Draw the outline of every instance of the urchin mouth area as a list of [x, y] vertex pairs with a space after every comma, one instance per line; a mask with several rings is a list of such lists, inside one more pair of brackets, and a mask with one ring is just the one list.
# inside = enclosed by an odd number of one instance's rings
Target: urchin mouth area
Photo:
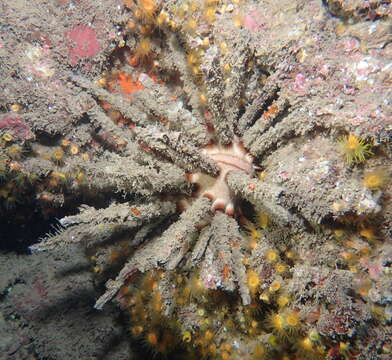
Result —
[[202, 154], [216, 162], [220, 171], [218, 177], [213, 177], [207, 174], [199, 172], [190, 174], [188, 178], [190, 182], [197, 185], [198, 190], [196, 194], [197, 197], [208, 197], [212, 202], [212, 211], [221, 211], [230, 216], [234, 216], [236, 200], [227, 183], [227, 176], [230, 171], [242, 171], [249, 175], [253, 175], [254, 171], [253, 158], [244, 147], [239, 139], [235, 138], [231, 144], [227, 146], [223, 146], [218, 144], [211, 144], [199, 150]]
[[223, 153], [218, 153], [216, 154], [212, 154], [208, 156], [216, 162], [217, 162], [221, 172], [227, 168], [231, 168], [231, 170], [238, 170], [246, 172], [248, 174], [252, 174], [253, 172], [253, 164], [235, 155]]

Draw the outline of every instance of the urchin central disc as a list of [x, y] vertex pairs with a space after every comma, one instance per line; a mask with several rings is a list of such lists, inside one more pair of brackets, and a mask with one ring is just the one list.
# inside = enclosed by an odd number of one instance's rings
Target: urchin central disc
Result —
[[212, 211], [224, 211], [228, 216], [233, 216], [235, 211], [235, 199], [227, 183], [227, 176], [230, 171], [242, 171], [249, 175], [254, 174], [253, 158], [244, 147], [238, 138], [235, 138], [231, 144], [227, 146], [223, 146], [218, 144], [208, 145], [200, 150], [203, 155], [210, 158], [216, 162], [220, 171], [218, 177], [213, 177], [204, 173], [199, 172], [190, 174], [188, 178], [191, 183], [197, 184], [197, 196], [206, 197], [212, 200]]

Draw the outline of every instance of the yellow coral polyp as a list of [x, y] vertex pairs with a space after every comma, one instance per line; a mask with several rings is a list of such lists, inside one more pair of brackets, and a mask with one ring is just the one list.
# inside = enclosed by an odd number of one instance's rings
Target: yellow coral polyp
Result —
[[210, 342], [214, 337], [214, 333], [212, 331], [208, 330], [204, 333], [204, 339], [205, 341]]
[[260, 231], [258, 230], [252, 222], [246, 222], [246, 223], [244, 226], [246, 230], [247, 234], [251, 240], [256, 240], [260, 239], [261, 235]]
[[244, 22], [243, 16], [239, 14], [235, 14], [235, 16], [234, 14], [232, 18], [233, 20], [234, 26], [239, 28], [243, 26]]
[[14, 160], [20, 160], [20, 159], [22, 156], [22, 149], [20, 146], [16, 145], [12, 145], [7, 148], [6, 152], [9, 157]]
[[200, 93], [202, 94], [199, 94], [199, 98], [200, 102], [204, 105], [207, 104], [207, 98], [205, 94], [204, 93]]
[[64, 157], [64, 150], [63, 152], [62, 148], [58, 148], [54, 150], [51, 156], [51, 157], [54, 162], [61, 163], [63, 161]]
[[226, 55], [228, 50], [228, 46], [226, 42], [223, 42], [219, 44], [219, 47], [221, 51], [222, 55]]
[[80, 171], [81, 172], [78, 172], [75, 176], [75, 180], [79, 183], [84, 181], [85, 179], [85, 175], [84, 173]]
[[383, 188], [386, 183], [387, 183], [388, 177], [387, 171], [383, 169], [379, 169], [381, 170], [377, 170], [370, 172], [366, 173], [364, 176], [363, 182], [363, 186], [364, 186], [371, 190], [377, 190]]
[[152, 315], [159, 315], [162, 311], [162, 307], [161, 296], [160, 292], [154, 292], [154, 294], [151, 300], [150, 306], [151, 312], [152, 310]]
[[198, 26], [198, 24], [196, 20], [194, 19], [190, 19], [184, 26], [184, 30], [189, 33], [192, 34], [194, 34]]
[[145, 292], [147, 293], [151, 293], [155, 288], [156, 290], [157, 282], [153, 273], [149, 272], [142, 278], [140, 285], [140, 289]]
[[187, 56], [187, 61], [188, 65], [192, 66], [195, 65], [199, 64], [200, 62], [199, 52], [193, 50], [189, 52]]
[[182, 335], [183, 335], [182, 338], [183, 341], [187, 343], [189, 343], [192, 339], [191, 332], [189, 331], [184, 331]]
[[157, 16], [156, 21], [156, 25], [159, 27], [161, 27], [168, 22], [169, 18], [167, 13], [163, 12], [162, 12]]
[[292, 251], [287, 251], [285, 254], [286, 258], [290, 260], [293, 260], [295, 257], [295, 253]]
[[313, 344], [310, 338], [308, 337], [305, 338], [299, 341], [299, 345], [303, 350], [308, 351], [312, 351], [313, 349]]
[[282, 315], [277, 313], [273, 313], [275, 314], [271, 314], [268, 320], [269, 320], [269, 324], [272, 331], [278, 335], [286, 335], [285, 329], [284, 326], [284, 319]]
[[278, 281], [276, 280], [272, 282], [269, 288], [270, 291], [273, 292], [277, 292], [281, 287], [281, 283]]
[[197, 276], [199, 275], [193, 275], [190, 279], [188, 283], [189, 291], [189, 296], [193, 298], [199, 298], [199, 297], [204, 295], [207, 291], [207, 289], [204, 285], [202, 280]]
[[87, 153], [82, 153], [80, 156], [83, 160], [88, 161], [90, 158], [89, 154]]
[[226, 352], [228, 351], [223, 351], [221, 354], [221, 356], [222, 360], [229, 360], [231, 356], [230, 353]]
[[17, 113], [21, 111], [22, 107], [20, 104], [16, 103], [17, 104], [13, 104], [10, 106], [10, 110]]
[[75, 155], [77, 155], [79, 152], [79, 147], [76, 145], [71, 145], [69, 149], [70, 154]]
[[278, 297], [276, 301], [278, 305], [280, 308], [284, 308], [285, 306], [289, 304], [290, 300], [290, 299], [288, 295], [282, 295]]
[[140, 11], [140, 15], [142, 19], [146, 22], [149, 22], [153, 20], [157, 7], [154, 1], [152, 0], [139, 0], [138, 3], [138, 10]]
[[200, 66], [196, 65], [195, 65], [191, 67], [191, 72], [194, 77], [198, 80], [201, 78], [202, 74]]
[[207, 7], [204, 11], [204, 18], [206, 22], [210, 25], [215, 21], [216, 17], [216, 12], [214, 8], [212, 7]]
[[299, 328], [300, 324], [300, 320], [298, 312], [293, 311], [288, 313], [284, 315], [285, 323], [285, 328], [291, 333], [292, 333], [296, 332]]
[[152, 51], [152, 47], [151, 40], [148, 38], [142, 38], [137, 46], [135, 50], [135, 57], [140, 60], [144, 60], [145, 59], [150, 55]]
[[347, 342], [340, 342], [339, 345], [339, 351], [341, 355], [345, 358], [350, 358], [351, 352], [350, 344]]
[[249, 239], [248, 244], [248, 245], [251, 251], [252, 250], [253, 250], [257, 248], [258, 244], [257, 240]]
[[138, 337], [143, 333], [144, 328], [142, 326], [138, 325], [136, 326], [134, 326], [130, 329], [133, 336]]
[[153, 332], [150, 332], [146, 335], [145, 340], [147, 344], [156, 346], [158, 343], [158, 337], [157, 333]]
[[270, 262], [276, 262], [279, 258], [278, 254], [277, 252], [273, 250], [268, 250], [270, 251], [267, 251], [266, 255], [266, 259]]
[[231, 65], [229, 63], [225, 63], [223, 66], [223, 71], [227, 73], [231, 71]]
[[51, 173], [51, 177], [62, 180], [66, 180], [67, 177], [66, 174], [59, 172], [54, 171]]
[[282, 263], [279, 263], [275, 265], [275, 270], [280, 274], [282, 274], [286, 272], [287, 271], [287, 267], [286, 265]]
[[264, 358], [267, 353], [265, 346], [261, 344], [256, 344], [253, 349], [252, 354], [252, 359], [257, 360], [259, 360], [264, 359]]
[[311, 338], [308, 336], [309, 337], [301, 338], [295, 345], [295, 346], [297, 350], [297, 354], [301, 356], [300, 358], [307, 359], [315, 360], [318, 359], [324, 359], [325, 357], [325, 352], [323, 348], [319, 346], [316, 347]]
[[256, 292], [260, 284], [260, 279], [258, 275], [255, 271], [251, 270], [247, 272], [247, 283], [249, 288], [252, 293]]
[[346, 232], [342, 229], [337, 229], [333, 231], [335, 232], [334, 233], [335, 237], [339, 239], [344, 237], [345, 233]]
[[260, 294], [259, 299], [264, 302], [266, 303], [270, 303], [270, 298], [269, 294], [265, 293], [261, 293], [263, 294]]
[[269, 217], [267, 213], [263, 212], [259, 212], [257, 216], [258, 216], [258, 226], [263, 229], [266, 229], [268, 227], [269, 223]]
[[372, 144], [368, 143], [363, 139], [351, 134], [350, 135], [340, 138], [338, 142], [339, 147], [340, 151], [345, 157], [348, 164], [356, 163], [360, 163], [365, 161], [367, 157], [368, 157], [374, 154], [371, 150]]
[[7, 133], [6, 133], [4, 134], [3, 134], [2, 138], [5, 142], [9, 142], [13, 141], [13, 136], [11, 134]]
[[362, 228], [359, 232], [359, 234], [367, 240], [370, 241], [375, 240], [377, 237], [373, 228], [371, 227], [364, 227], [366, 228]]

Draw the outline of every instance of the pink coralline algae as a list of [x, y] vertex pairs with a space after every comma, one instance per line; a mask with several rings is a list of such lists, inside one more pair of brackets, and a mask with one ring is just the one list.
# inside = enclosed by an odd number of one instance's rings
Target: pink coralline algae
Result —
[[67, 34], [67, 38], [71, 40], [72, 44], [70, 47], [70, 61], [71, 65], [75, 65], [79, 62], [80, 58], [91, 57], [95, 55], [99, 52], [100, 46], [97, 40], [96, 32], [91, 28], [87, 26], [83, 25], [75, 25]]
[[368, 260], [370, 259], [364, 258], [366, 259], [361, 259], [360, 262], [361, 266], [362, 266], [367, 269], [370, 278], [375, 279], [379, 276], [383, 268], [382, 263], [380, 262], [372, 262]]
[[302, 94], [302, 96], [306, 94], [308, 90], [308, 88], [306, 84], [307, 81], [305, 77], [302, 73], [298, 73], [295, 77], [292, 87], [293, 90], [301, 96]]
[[244, 27], [249, 30], [252, 31], [257, 31], [261, 30], [265, 28], [265, 24], [263, 23], [262, 18], [257, 10], [253, 10], [244, 16]]
[[21, 117], [17, 116], [13, 117], [13, 116], [6, 115], [5, 117], [1, 118], [0, 119], [0, 131], [4, 131], [9, 132], [15, 137], [21, 140], [26, 140], [31, 139], [33, 135], [29, 126], [23, 121]]

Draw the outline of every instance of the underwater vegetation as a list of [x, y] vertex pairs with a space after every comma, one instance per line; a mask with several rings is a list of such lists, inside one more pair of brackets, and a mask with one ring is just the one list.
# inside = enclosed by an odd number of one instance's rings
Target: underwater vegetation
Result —
[[[390, 354], [391, 295], [390, 290], [392, 264], [389, 179], [391, 175], [387, 107], [378, 94], [371, 94], [378, 112], [367, 105], [366, 81], [378, 82], [380, 92], [384, 91], [384, 74], [376, 77], [375, 65], [367, 72], [359, 53], [342, 65], [335, 43], [343, 40], [349, 57], [355, 49], [350, 38], [338, 35], [346, 30], [325, 14], [314, 20], [299, 20], [296, 13], [282, 24], [269, 1], [264, 10], [257, 3], [238, 0], [170, 1], [125, 1], [120, 40], [110, 52], [105, 70], [91, 74], [81, 64], [101, 52], [97, 32], [85, 25], [76, 25], [66, 33], [69, 41], [68, 62], [75, 68], [66, 80], [76, 99], [73, 109], [81, 116], [78, 122], [57, 132], [61, 135], [51, 137], [33, 129], [34, 123], [23, 120], [23, 105], [17, 104], [0, 118], [0, 191], [2, 215], [28, 200], [46, 216], [62, 215], [58, 229], [30, 247], [33, 252], [78, 245], [84, 246], [97, 281], [107, 286], [94, 308], [101, 310], [112, 299], [121, 307], [129, 323], [129, 335], [152, 353], [194, 359], [386, 359]], [[50, 61], [36, 49], [29, 72], [45, 78], [56, 76]], [[317, 26], [329, 28], [331, 39], [321, 45], [321, 35], [304, 33]], [[301, 1], [301, 6], [314, 15], [325, 8]], [[351, 76], [341, 80], [341, 66], [348, 66]], [[374, 126], [363, 120], [371, 117], [366, 110], [380, 119]], [[316, 59], [311, 52], [327, 53], [329, 57]], [[292, 44], [300, 34], [310, 41]], [[280, 38], [268, 38], [269, 32], [286, 34]], [[356, 103], [363, 113], [352, 110]]]

